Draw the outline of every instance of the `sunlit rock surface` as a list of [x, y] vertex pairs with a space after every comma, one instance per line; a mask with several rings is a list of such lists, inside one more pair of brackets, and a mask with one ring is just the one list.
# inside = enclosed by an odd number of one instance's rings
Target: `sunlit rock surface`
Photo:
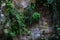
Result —
[[30, 35], [32, 40], [34, 40], [40, 37], [41, 33], [40, 35], [40, 29], [39, 31], [38, 25], [34, 25], [34, 26], [31, 30], [31, 35]]

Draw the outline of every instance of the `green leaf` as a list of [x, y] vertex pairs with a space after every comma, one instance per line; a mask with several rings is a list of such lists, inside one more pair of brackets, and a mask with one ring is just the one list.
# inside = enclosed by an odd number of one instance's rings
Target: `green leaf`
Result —
[[10, 34], [13, 38], [15, 35], [15, 33], [11, 32], [10, 33]]
[[37, 20], [37, 22], [40, 18], [40, 13], [36, 12], [34, 12], [34, 14], [32, 16], [33, 20]]

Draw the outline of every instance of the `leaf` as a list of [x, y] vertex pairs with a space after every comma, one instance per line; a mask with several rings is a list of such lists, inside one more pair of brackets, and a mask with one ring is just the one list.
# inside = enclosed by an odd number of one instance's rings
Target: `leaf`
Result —
[[11, 32], [10, 33], [10, 34], [13, 38], [15, 35], [15, 33]]
[[36, 12], [34, 12], [34, 14], [32, 16], [33, 20], [39, 20], [40, 16], [40, 13]]

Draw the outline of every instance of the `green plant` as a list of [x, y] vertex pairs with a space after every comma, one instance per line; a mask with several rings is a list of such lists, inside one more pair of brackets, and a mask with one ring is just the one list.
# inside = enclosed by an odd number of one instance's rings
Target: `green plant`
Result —
[[9, 23], [9, 27], [8, 32], [7, 34], [12, 37], [14, 37], [14, 36], [23, 34], [23, 32], [26, 33], [24, 32], [28, 32], [28, 30], [26, 26], [24, 18], [24, 14], [20, 12], [19, 13], [16, 9], [15, 10], [13, 5], [10, 1], [6, 0], [5, 1], [5, 5], [6, 3], [5, 8], [6, 8], [5, 15], [7, 20], [5, 20]]
[[32, 16], [32, 19], [36, 21], [39, 21], [40, 17], [40, 13], [36, 12], [34, 12]]
[[[31, 25], [33, 21], [39, 21], [40, 17], [40, 13], [36, 12], [33, 13], [33, 11], [32, 13], [34, 14], [32, 15], [27, 14], [30, 12], [31, 14], [31, 10], [32, 11], [35, 9], [35, 4], [33, 4], [28, 8], [26, 8], [26, 12], [21, 13], [22, 12], [19, 12], [15, 9], [13, 5], [10, 1], [6, 0], [5, 3], [6, 4], [5, 7], [6, 11], [4, 12], [6, 17], [6, 21], [8, 22], [9, 26], [9, 28], [7, 34], [12, 37], [16, 36], [17, 35], [23, 35], [21, 34], [25, 33], [29, 34], [31, 32], [29, 31], [28, 31], [26, 23], [28, 22], [24, 22], [27, 20], [29, 23]], [[29, 10], [29, 11], [28, 12], [28, 10]], [[26, 13], [26, 16], [25, 14]]]

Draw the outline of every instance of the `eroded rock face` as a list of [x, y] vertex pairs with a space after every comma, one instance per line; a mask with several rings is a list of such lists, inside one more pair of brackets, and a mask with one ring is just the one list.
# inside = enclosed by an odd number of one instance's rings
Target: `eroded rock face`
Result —
[[18, 6], [24, 8], [25, 8], [29, 5], [31, 4], [29, 3], [35, 3], [35, 0], [13, 0], [14, 6], [15, 4], [18, 8]]
[[34, 26], [31, 30], [31, 35], [30, 35], [32, 40], [34, 40], [40, 37], [40, 31], [38, 27], [38, 25], [34, 25]]
[[[49, 25], [47, 21], [49, 20], [43, 18], [42, 21], [40, 20], [39, 24], [34, 25], [33, 27], [32, 25], [31, 31], [31, 35], [30, 35], [32, 39], [33, 40], [41, 38], [41, 37], [46, 38], [48, 38], [50, 34], [49, 34], [52, 30], [52, 29]], [[44, 34], [43, 32], [44, 30]], [[47, 34], [46, 35], [46, 33], [47, 33]], [[43, 35], [44, 36], [42, 36], [42, 35]]]
[[41, 34], [44, 30], [46, 32], [44, 33], [49, 33], [49, 24], [47, 19], [43, 18], [41, 19], [43, 20], [39, 21], [39, 26], [41, 29]]
[[2, 11], [4, 5], [2, 4], [1, 3], [0, 12], [0, 30], [2, 30], [4, 26], [4, 24], [6, 20], [5, 16]]
[[34, 3], [36, 1], [34, 0], [13, 0], [13, 2], [15, 9], [16, 9], [20, 12], [23, 12], [25, 10], [23, 9], [31, 5], [31, 3]]
[[13, 3], [15, 7], [24, 8], [26, 8], [29, 4], [30, 0], [13, 0]]
[[4, 14], [1, 14], [1, 22], [3, 22], [4, 24], [5, 18]]
[[20, 39], [23, 40], [27, 40], [29, 39], [25, 36], [24, 36]]
[[13, 2], [15, 9], [19, 12], [24, 12], [24, 8], [25, 8], [30, 5], [30, 0], [13, 0]]

